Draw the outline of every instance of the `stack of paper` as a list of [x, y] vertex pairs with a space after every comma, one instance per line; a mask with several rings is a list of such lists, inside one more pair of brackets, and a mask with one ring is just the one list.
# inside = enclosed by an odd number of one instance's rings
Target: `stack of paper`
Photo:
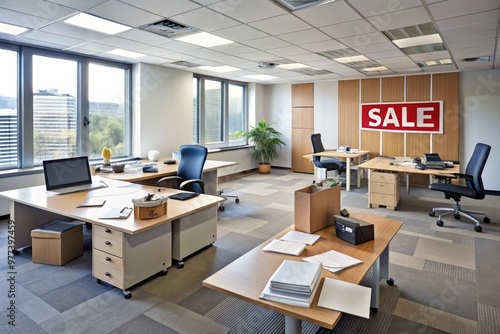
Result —
[[308, 245], [312, 245], [321, 237], [318, 235], [310, 234], [303, 232], [292, 230], [290, 231], [280, 238], [280, 240], [287, 241], [295, 242], [304, 243]]
[[302, 307], [310, 307], [311, 303], [313, 299], [321, 277], [321, 265], [316, 263], [310, 263], [297, 261], [285, 260], [284, 261], [269, 280], [259, 298]]
[[274, 252], [292, 255], [299, 256], [307, 245], [304, 243], [285, 241], [274, 239], [267, 245], [263, 248], [263, 251]]
[[351, 283], [329, 278], [325, 278], [318, 302], [318, 306], [343, 312], [366, 318], [370, 317], [370, 311], [371, 289], [367, 287], [362, 286]]
[[342, 253], [332, 250], [313, 256], [305, 258], [302, 260], [311, 263], [322, 264], [323, 267], [329, 271], [334, 273], [343, 269], [363, 263], [362, 261]]

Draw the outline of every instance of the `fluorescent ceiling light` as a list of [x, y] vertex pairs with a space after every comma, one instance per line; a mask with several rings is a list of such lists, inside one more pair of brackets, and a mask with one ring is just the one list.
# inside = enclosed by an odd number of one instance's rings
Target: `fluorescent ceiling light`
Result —
[[310, 66], [304, 64], [298, 63], [292, 63], [290, 64], [284, 64], [278, 65], [279, 68], [288, 69], [296, 69], [305, 68], [309, 68]]
[[444, 59], [436, 60], [426, 61], [424, 62], [426, 66], [444, 65], [452, 64], [452, 63], [451, 59], [447, 58], [449, 59]]
[[131, 27], [120, 24], [104, 19], [84, 13], [80, 13], [71, 17], [64, 21], [66, 23], [77, 26], [83, 28], [96, 31], [107, 34], [112, 35], [125, 31], [130, 30]]
[[256, 80], [262, 80], [264, 81], [271, 80], [279, 78], [274, 76], [261, 74], [259, 75], [248, 75], [243, 77]]
[[233, 41], [204, 32], [193, 34], [175, 39], [176, 40], [201, 46], [206, 48], [233, 43]]
[[21, 34], [29, 30], [30, 29], [18, 26], [2, 23], [0, 21], [0, 33], [3, 33], [16, 36]]
[[120, 49], [117, 48], [106, 52], [104, 53], [116, 55], [129, 58], [137, 58], [145, 56], [146, 55], [142, 54], [126, 50]]
[[360, 55], [356, 56], [343, 57], [332, 59], [334, 60], [341, 63], [346, 63], [364, 61], [369, 60], [366, 56]]
[[365, 71], [369, 72], [376, 71], [382, 71], [389, 70], [384, 66], [377, 66], [379, 67], [374, 67], [361, 69], [361, 71]]
[[231, 67], [233, 66], [229, 66], [225, 65], [227, 66], [200, 66], [198, 67], [199, 69], [211, 71], [220, 73], [231, 72], [240, 70], [239, 68]]
[[404, 48], [421, 45], [434, 44], [442, 43], [442, 40], [439, 34], [434, 34], [430, 35], [427, 35], [415, 37], [406, 38], [395, 40], [392, 41], [400, 48]]

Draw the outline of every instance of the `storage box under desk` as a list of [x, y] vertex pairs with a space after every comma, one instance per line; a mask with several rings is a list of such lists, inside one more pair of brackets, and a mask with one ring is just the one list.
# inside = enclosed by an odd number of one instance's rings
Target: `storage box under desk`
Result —
[[81, 223], [64, 222], [56, 220], [37, 229], [31, 231], [32, 243], [32, 262], [37, 263], [48, 264], [61, 266], [83, 254], [83, 229]]

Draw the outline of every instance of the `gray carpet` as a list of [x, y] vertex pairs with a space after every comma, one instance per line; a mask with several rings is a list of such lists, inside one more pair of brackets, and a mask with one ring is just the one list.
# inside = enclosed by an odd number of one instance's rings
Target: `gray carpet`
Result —
[[[311, 184], [312, 175], [273, 170], [271, 175], [248, 174], [243, 177], [232, 178], [226, 177], [220, 185], [227, 194], [240, 195], [240, 204], [228, 199], [225, 211], [219, 213], [218, 238], [214, 245], [186, 259], [184, 269], [169, 268], [167, 275], [154, 277], [136, 286], [132, 291], [133, 299], [125, 300], [121, 291], [105, 284], [97, 284], [91, 274], [91, 239], [89, 231], [85, 231], [84, 255], [61, 267], [31, 263], [31, 248], [22, 250], [10, 269], [7, 254], [7, 218], [0, 222], [0, 333], [284, 333], [284, 317], [279, 314], [202, 287], [201, 281], [262, 242], [293, 223], [293, 195], [295, 190]], [[424, 188], [413, 187], [409, 196], [401, 187], [402, 197], [396, 212], [382, 208], [372, 209], [367, 206], [367, 188], [365, 184], [359, 189], [354, 188], [348, 193], [342, 190], [342, 206], [352, 211], [402, 220], [404, 225], [391, 244], [390, 262], [390, 276], [395, 279], [395, 285], [390, 287], [381, 280], [381, 301], [378, 313], [369, 319], [345, 315], [333, 331], [303, 322], [303, 332], [308, 334], [347, 333], [500, 333], [500, 251], [500, 199], [492, 197], [482, 201], [463, 200], [462, 206], [488, 211], [492, 223], [483, 225], [483, 233], [474, 232], [472, 223], [463, 220], [445, 219], [445, 227], [436, 227], [435, 219], [427, 215], [432, 206], [450, 206], [452, 202]], [[15, 303], [15, 311], [8, 311], [9, 303]], [[362, 284], [370, 282], [367, 276]], [[14, 277], [13, 285], [7, 280]]]

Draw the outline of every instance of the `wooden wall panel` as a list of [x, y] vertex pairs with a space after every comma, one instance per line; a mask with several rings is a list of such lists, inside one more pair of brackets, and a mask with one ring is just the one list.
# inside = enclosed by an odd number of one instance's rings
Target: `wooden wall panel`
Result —
[[[392, 77], [382, 78], [381, 102], [399, 102], [404, 101], [405, 96], [404, 93], [404, 77]], [[396, 157], [404, 156], [404, 133], [382, 132], [382, 154], [390, 156], [398, 156]]]
[[[365, 103], [380, 102], [380, 95], [381, 83], [380, 78], [372, 78], [368, 79], [361, 79], [361, 103]], [[370, 153], [370, 157], [377, 157], [380, 153], [380, 131], [375, 131], [361, 130], [361, 143], [360, 147], [364, 150], [368, 150]], [[358, 125], [359, 127], [359, 120]]]
[[312, 152], [311, 136], [313, 133], [313, 129], [308, 129], [292, 128], [292, 172], [314, 173], [314, 167], [310, 159], [304, 158], [303, 155]]
[[305, 83], [303, 84], [292, 84], [292, 107], [314, 107], [314, 83]]
[[292, 128], [314, 128], [314, 108], [300, 108], [294, 107], [296, 108], [292, 108]]
[[353, 148], [357, 148], [360, 146], [359, 139], [359, 80], [347, 80], [345, 81], [339, 81], [338, 90], [338, 142], [339, 146], [349, 146]]
[[432, 135], [432, 151], [440, 154], [441, 158], [448, 160], [458, 160], [459, 144], [458, 137], [459, 139], [459, 73], [447, 73], [443, 74], [433, 74], [432, 79], [432, 100], [438, 101], [443, 100], [444, 116], [444, 133], [441, 135]]

